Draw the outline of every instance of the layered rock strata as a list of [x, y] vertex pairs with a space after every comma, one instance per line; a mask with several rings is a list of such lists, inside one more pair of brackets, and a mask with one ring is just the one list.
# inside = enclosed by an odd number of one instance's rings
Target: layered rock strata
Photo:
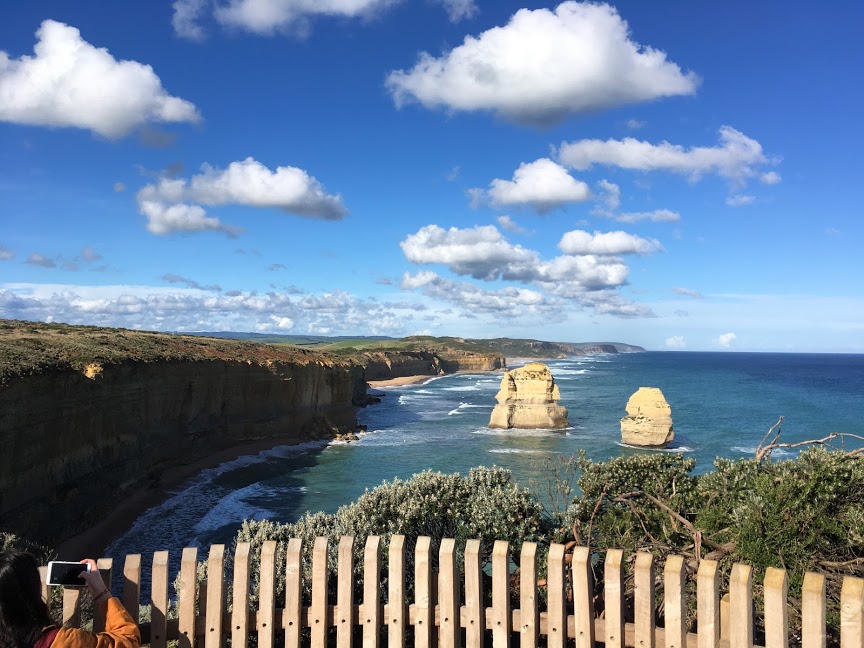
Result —
[[402, 377], [427, 375], [432, 376], [441, 375], [463, 371], [480, 372], [500, 370], [504, 368], [506, 361], [503, 355], [461, 352], [402, 351], [398, 352], [364, 352], [362, 361], [366, 371], [366, 380], [375, 381]]
[[626, 406], [627, 415], [621, 419], [621, 428], [622, 442], [628, 445], [647, 447], [666, 447], [674, 438], [673, 425], [670, 407], [660, 389], [655, 387], [640, 387], [629, 399]]
[[71, 536], [117, 506], [125, 496], [145, 486], [158, 486], [163, 471], [250, 442], [266, 440], [293, 443], [354, 431], [354, 404], [366, 393], [362, 367], [355, 364], [300, 359], [290, 361], [190, 360], [144, 362], [131, 360], [109, 365], [90, 364], [82, 370], [57, 368], [7, 381], [0, 390], [0, 529], [46, 542]]
[[506, 372], [502, 379], [500, 389], [496, 397], [497, 403], [492, 412], [489, 424], [489, 428], [561, 429], [569, 426], [567, 409], [557, 404], [560, 399], [559, 390], [547, 365], [537, 362], [533, 362], [516, 369]]

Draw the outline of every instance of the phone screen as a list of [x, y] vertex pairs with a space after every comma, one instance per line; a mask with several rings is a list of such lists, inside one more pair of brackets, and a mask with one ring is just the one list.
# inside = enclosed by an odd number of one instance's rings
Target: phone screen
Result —
[[48, 571], [47, 584], [52, 585], [71, 587], [85, 587], [85, 581], [79, 576], [82, 572], [87, 571], [88, 567], [87, 563], [73, 562], [51, 561], [48, 565]]

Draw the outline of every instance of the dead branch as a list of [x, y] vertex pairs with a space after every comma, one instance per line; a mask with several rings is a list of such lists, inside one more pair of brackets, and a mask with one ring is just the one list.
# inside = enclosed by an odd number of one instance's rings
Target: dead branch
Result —
[[[820, 439], [807, 440], [795, 443], [778, 443], [782, 430], [781, 425], [784, 417], [782, 415], [777, 422], [769, 430], [761, 441], [755, 452], [755, 459], [760, 463], [765, 459], [769, 457], [772, 451], [779, 448], [785, 448], [790, 449], [813, 445], [827, 445], [835, 439], [844, 439], [849, 438], [864, 441], [864, 436], [849, 433], [835, 432], [828, 435]], [[864, 453], [864, 447], [860, 447], [847, 452], [848, 456], [857, 456]], [[776, 428], [776, 432], [770, 442], [766, 443], [766, 440], [770, 437]]]

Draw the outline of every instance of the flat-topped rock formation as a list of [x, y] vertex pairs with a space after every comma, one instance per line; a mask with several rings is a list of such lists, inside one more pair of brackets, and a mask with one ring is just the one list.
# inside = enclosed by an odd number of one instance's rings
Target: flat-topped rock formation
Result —
[[489, 428], [561, 429], [569, 426], [567, 409], [557, 404], [560, 399], [559, 390], [547, 365], [537, 362], [532, 362], [519, 368], [506, 372], [502, 379], [500, 389], [496, 397], [498, 403], [492, 411]]
[[621, 419], [621, 428], [622, 442], [628, 445], [647, 447], [664, 447], [674, 439], [671, 409], [660, 389], [655, 387], [640, 387], [629, 399], [626, 406], [627, 415]]

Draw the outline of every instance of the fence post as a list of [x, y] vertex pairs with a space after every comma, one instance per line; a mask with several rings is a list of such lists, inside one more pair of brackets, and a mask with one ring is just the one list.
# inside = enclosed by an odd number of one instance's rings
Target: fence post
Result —
[[223, 624], [223, 612], [225, 607], [224, 574], [224, 561], [225, 545], [211, 545], [207, 565], [207, 592], [205, 618], [206, 622], [205, 641], [205, 648], [220, 648], [224, 645]]
[[[286, 600], [283, 621], [286, 648], [296, 648], [300, 647], [301, 631], [302, 553], [302, 540], [293, 537], [288, 543], [286, 551], [286, 587], [285, 592]], [[244, 642], [240, 647], [246, 646]]]
[[565, 568], [564, 564], [565, 552], [565, 546], [554, 542], [550, 545], [548, 557], [547, 593], [548, 597], [547, 612], [547, 626], [548, 648], [564, 648], [567, 636], [567, 613], [565, 605]]
[[405, 643], [406, 616], [405, 597], [405, 567], [404, 563], [405, 537], [401, 535], [392, 535], [390, 542], [388, 560], [388, 613], [389, 618], [388, 631], [388, 648], [402, 648]]
[[259, 587], [259, 608], [257, 618], [258, 648], [273, 648], [275, 633], [275, 590], [277, 542], [273, 540], [267, 540], [262, 543], [260, 558]]
[[178, 602], [179, 624], [179, 640], [178, 644], [180, 648], [195, 648], [195, 626], [197, 583], [197, 549], [193, 547], [188, 547], [183, 549], [181, 557], [181, 565]]
[[788, 648], [789, 640], [787, 600], [788, 596], [788, 578], [785, 570], [769, 567], [766, 571], [763, 583], [764, 591], [764, 612], [765, 640], [766, 648]]
[[[106, 599], [94, 605], [94, 611], [93, 628], [94, 632], [100, 632], [104, 631], [108, 604]], [[107, 589], [111, 592], [113, 572], [113, 560], [110, 558], [101, 558], [97, 560], [97, 567]]]
[[363, 647], [368, 648], [376, 648], [379, 644], [379, 638], [381, 619], [379, 582], [380, 578], [380, 558], [379, 554], [380, 536], [368, 536], [364, 552], [364, 582], [363, 589], [364, 593], [363, 610]]
[[645, 552], [637, 552], [634, 570], [635, 593], [634, 608], [635, 636], [636, 648], [655, 648], [654, 594], [654, 558], [652, 554]]
[[700, 562], [697, 574], [697, 600], [698, 648], [717, 648], [719, 641], [720, 626], [719, 597], [719, 573], [717, 561], [704, 559]]
[[687, 643], [685, 583], [686, 573], [683, 557], [675, 555], [668, 555], [664, 567], [664, 608], [665, 614], [664, 625], [666, 648], [686, 648]]
[[525, 542], [522, 546], [519, 569], [520, 579], [520, 648], [537, 648], [539, 636], [539, 610], [537, 598], [537, 544], [533, 542]]
[[824, 575], [808, 572], [804, 576], [802, 588], [802, 648], [825, 648], [827, 639], [825, 626], [826, 616], [826, 603], [825, 599], [826, 585]]
[[608, 549], [606, 555], [604, 569], [605, 638], [605, 648], [624, 648], [625, 642], [624, 609], [623, 603], [624, 599], [623, 580], [623, 550], [617, 549]]
[[337, 636], [336, 640], [337, 648], [351, 648], [353, 630], [356, 621], [353, 603], [353, 556], [354, 536], [342, 536], [338, 544], [337, 575], [338, 584], [337, 589], [337, 616], [336, 620], [337, 630]]
[[248, 618], [249, 596], [249, 573], [250, 551], [251, 546], [249, 542], [241, 542], [237, 544], [234, 557], [232, 605], [232, 628], [231, 632], [232, 646], [247, 646], [249, 637]]
[[311, 644], [312, 648], [326, 648], [328, 623], [327, 618], [328, 605], [327, 596], [329, 575], [328, 562], [328, 539], [324, 537], [316, 537], [313, 547], [312, 598], [310, 612]]
[[512, 616], [510, 610], [509, 565], [509, 553], [508, 542], [501, 540], [496, 540], [493, 546], [492, 561], [492, 610], [493, 624], [492, 628], [493, 644], [494, 648], [508, 648], [510, 644], [510, 638], [512, 627]]
[[63, 588], [63, 601], [62, 624], [65, 627], [79, 628], [81, 624], [80, 611], [80, 596], [81, 590], [68, 588]]
[[845, 575], [841, 588], [840, 611], [840, 632], [842, 648], [864, 648], [864, 579]]
[[140, 623], [140, 593], [141, 571], [141, 554], [131, 554], [126, 556], [124, 564], [123, 577], [124, 581], [123, 590], [123, 606], [136, 623]]
[[150, 642], [151, 648], [165, 648], [167, 639], [168, 593], [168, 563], [169, 555], [168, 551], [154, 552], [151, 574], [151, 601], [152, 605], [151, 618], [151, 638]]
[[460, 596], [455, 551], [455, 539], [446, 538], [441, 541], [439, 556], [439, 585], [438, 589], [440, 622], [439, 627], [439, 648], [457, 648], [460, 644], [460, 622], [459, 618], [460, 606]]
[[466, 648], [482, 648], [485, 625], [485, 615], [483, 591], [482, 587], [483, 579], [483, 574], [481, 562], [481, 542], [477, 539], [472, 539], [467, 541], [465, 549], [465, 576]]
[[745, 564], [737, 563], [732, 566], [730, 577], [730, 648], [753, 648], [753, 607], [752, 584], [752, 567]]
[[434, 624], [434, 607], [432, 596], [431, 547], [431, 537], [422, 536], [417, 539], [415, 551], [415, 648], [432, 648]]
[[590, 550], [586, 547], [576, 547], [573, 552], [572, 563], [572, 576], [575, 623], [575, 640], [576, 648], [593, 648], [595, 641], [592, 573], [590, 562]]

